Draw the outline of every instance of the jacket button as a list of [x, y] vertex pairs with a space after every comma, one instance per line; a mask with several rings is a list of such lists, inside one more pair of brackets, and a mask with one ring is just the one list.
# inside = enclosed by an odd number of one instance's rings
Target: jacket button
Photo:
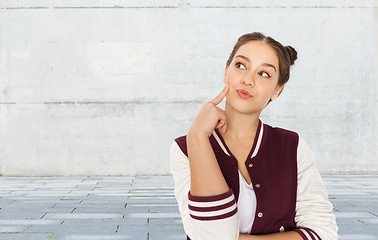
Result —
[[258, 215], [259, 218], [263, 217], [263, 213], [261, 212], [259, 212]]
[[260, 184], [256, 184], [255, 187], [258, 188], [260, 187]]
[[252, 163], [248, 165], [250, 168], [254, 166], [253, 165]]

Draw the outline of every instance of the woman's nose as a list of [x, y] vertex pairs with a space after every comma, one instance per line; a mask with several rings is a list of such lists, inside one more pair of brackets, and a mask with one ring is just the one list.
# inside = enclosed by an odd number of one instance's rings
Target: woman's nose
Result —
[[255, 85], [255, 79], [253, 74], [245, 74], [241, 79], [241, 83], [245, 85], [250, 85], [252, 87], [256, 86]]

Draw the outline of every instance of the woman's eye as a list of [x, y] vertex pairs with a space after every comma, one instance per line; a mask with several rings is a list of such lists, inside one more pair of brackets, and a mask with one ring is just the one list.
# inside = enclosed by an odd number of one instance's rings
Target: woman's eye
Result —
[[238, 62], [235, 64], [237, 68], [241, 68], [242, 65], [242, 69], [246, 69], [244, 65], [242, 63]]
[[270, 77], [270, 75], [266, 72], [261, 72], [258, 74], [264, 77]]

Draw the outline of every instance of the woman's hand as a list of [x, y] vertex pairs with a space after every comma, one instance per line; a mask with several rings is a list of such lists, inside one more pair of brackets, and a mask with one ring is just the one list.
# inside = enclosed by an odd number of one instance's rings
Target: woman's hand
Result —
[[254, 236], [253, 235], [243, 234], [239, 234], [239, 236], [238, 240], [250, 240], [254, 239]]
[[225, 133], [227, 127], [226, 114], [223, 110], [216, 106], [224, 99], [227, 94], [229, 90], [229, 86], [227, 83], [224, 88], [220, 94], [213, 99], [209, 101], [204, 103], [201, 107], [192, 124], [188, 134], [192, 134], [203, 137], [210, 137], [213, 132], [215, 128], [220, 129], [221, 133]]
[[290, 231], [286, 232], [281, 232], [269, 234], [261, 235], [253, 235], [239, 234], [239, 239], [237, 240], [302, 240], [302, 238], [297, 232], [293, 231]]

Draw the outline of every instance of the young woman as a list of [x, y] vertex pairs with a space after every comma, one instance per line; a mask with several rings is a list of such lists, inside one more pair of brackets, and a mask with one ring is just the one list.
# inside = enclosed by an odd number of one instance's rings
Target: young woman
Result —
[[[298, 57], [295, 49], [290, 46], [283, 46], [275, 40], [256, 32], [240, 36], [226, 64], [223, 81], [225, 86], [221, 93], [213, 99], [203, 104], [193, 122], [187, 135], [175, 139], [171, 148], [171, 168], [175, 181], [175, 193], [187, 238], [193, 240], [224, 240], [283, 239], [330, 240], [337, 239], [337, 227], [325, 187], [315, 163], [315, 159], [305, 142], [297, 133], [285, 129], [272, 127], [262, 122], [259, 118], [262, 111], [269, 103], [278, 97], [289, 78], [290, 67]], [[216, 107], [226, 97], [225, 111]]]

